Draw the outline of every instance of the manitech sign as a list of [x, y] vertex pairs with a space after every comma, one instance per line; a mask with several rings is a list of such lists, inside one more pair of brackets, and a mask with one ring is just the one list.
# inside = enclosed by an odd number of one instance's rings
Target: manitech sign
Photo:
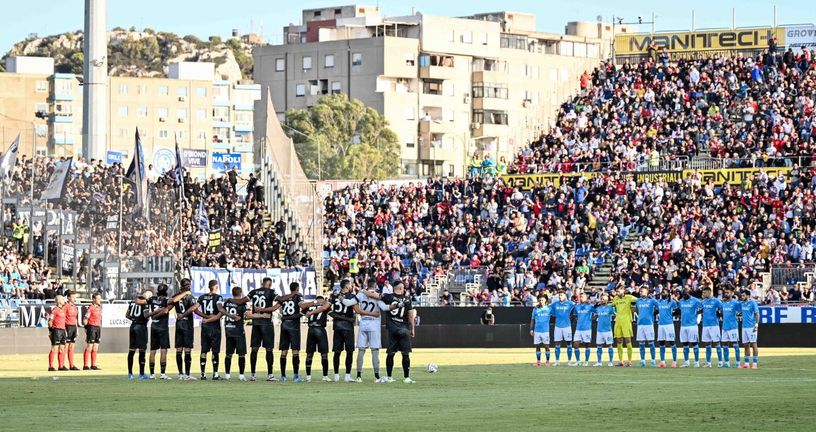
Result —
[[622, 56], [648, 54], [650, 46], [654, 45], [659, 51], [665, 47], [669, 53], [712, 51], [733, 51], [766, 49], [772, 36], [777, 35], [777, 42], [780, 47], [785, 45], [785, 28], [764, 28], [665, 33], [643, 34], [627, 34], [617, 35], [615, 39], [615, 53]]

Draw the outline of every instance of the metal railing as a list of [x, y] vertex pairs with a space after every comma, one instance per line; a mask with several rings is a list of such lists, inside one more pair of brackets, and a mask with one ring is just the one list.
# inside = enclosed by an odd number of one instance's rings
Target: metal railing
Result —
[[813, 282], [816, 277], [816, 264], [809, 263], [807, 264], [801, 264], [794, 267], [772, 267], [770, 272], [771, 274], [771, 286], [775, 287], [784, 286], [790, 286], [795, 285], [800, 282]]

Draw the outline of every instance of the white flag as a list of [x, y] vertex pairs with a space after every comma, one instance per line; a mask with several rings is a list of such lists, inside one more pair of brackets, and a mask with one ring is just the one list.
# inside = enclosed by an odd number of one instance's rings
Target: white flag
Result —
[[0, 158], [0, 180], [3, 180], [11, 176], [13, 170], [16, 164], [19, 145], [20, 134], [19, 133], [8, 149]]
[[67, 158], [62, 164], [55, 169], [50, 178], [49, 183], [46, 188], [42, 193], [41, 200], [61, 199], [64, 192], [66, 182], [72, 167], [72, 158]]

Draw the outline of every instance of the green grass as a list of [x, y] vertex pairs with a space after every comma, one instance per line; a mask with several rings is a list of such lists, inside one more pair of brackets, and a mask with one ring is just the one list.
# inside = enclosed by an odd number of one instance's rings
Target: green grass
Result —
[[[360, 430], [400, 431], [495, 430], [597, 430], [608, 431], [699, 430], [724, 431], [813, 430], [816, 413], [810, 406], [816, 389], [816, 356], [812, 355], [761, 358], [760, 370], [715, 369], [590, 368], [534, 368], [527, 363], [471, 366], [441, 366], [438, 374], [427, 374], [421, 366], [412, 373], [418, 384], [374, 384], [369, 370], [364, 384], [324, 383], [295, 384], [223, 382], [129, 382], [122, 376], [62, 374], [58, 381], [48, 376], [37, 378], [0, 378], [3, 400], [0, 404], [0, 423], [4, 431], [70, 430], [99, 431], [120, 429], [137, 431], [184, 430], [216, 431], [267, 430], [353, 431]], [[398, 356], [395, 376], [401, 376]], [[176, 370], [171, 356], [169, 370]]]

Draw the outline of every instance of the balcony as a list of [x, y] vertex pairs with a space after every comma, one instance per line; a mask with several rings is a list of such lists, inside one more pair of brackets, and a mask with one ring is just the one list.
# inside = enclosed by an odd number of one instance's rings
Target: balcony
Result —
[[472, 82], [483, 82], [506, 83], [508, 80], [508, 75], [506, 72], [496, 71], [489, 71], [485, 70], [483, 71], [474, 71], [472, 74]]
[[420, 78], [425, 79], [448, 80], [455, 79], [456, 71], [453, 67], [435, 66], [420, 67]]
[[473, 102], [472, 109], [484, 110], [488, 110], [507, 111], [508, 105], [508, 99], [490, 98], [483, 98], [473, 98]]

